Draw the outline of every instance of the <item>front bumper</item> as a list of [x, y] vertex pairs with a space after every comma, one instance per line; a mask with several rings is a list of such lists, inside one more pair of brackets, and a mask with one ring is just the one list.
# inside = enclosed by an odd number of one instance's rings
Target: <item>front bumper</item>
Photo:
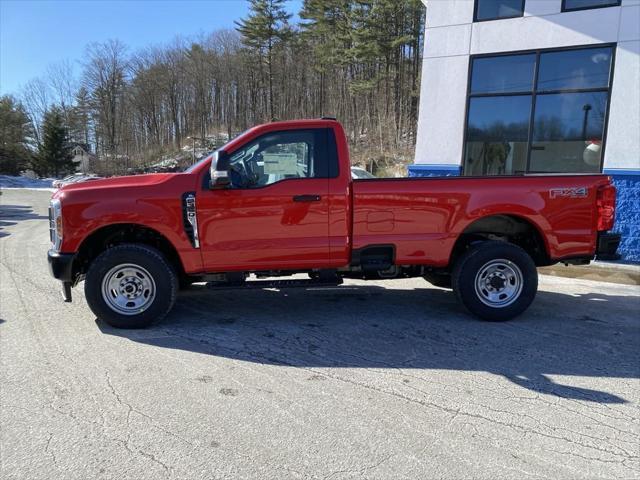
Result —
[[62, 294], [65, 302], [71, 302], [72, 300], [71, 288], [75, 280], [73, 273], [73, 262], [75, 258], [75, 254], [66, 254], [57, 252], [53, 250], [49, 250], [48, 257], [49, 270], [53, 277], [61, 281], [62, 281]]
[[75, 254], [70, 254], [60, 253], [49, 249], [48, 258], [49, 269], [52, 276], [60, 281], [72, 283], [74, 281], [73, 274], [73, 262], [75, 258]]
[[619, 260], [621, 257], [617, 252], [621, 239], [621, 235], [616, 233], [599, 232], [598, 237], [596, 255], [596, 260]]

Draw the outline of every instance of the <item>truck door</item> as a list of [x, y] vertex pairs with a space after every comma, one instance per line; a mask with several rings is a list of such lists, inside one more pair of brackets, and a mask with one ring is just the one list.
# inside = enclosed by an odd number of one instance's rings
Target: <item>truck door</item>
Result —
[[[266, 133], [230, 152], [229, 188], [205, 190], [198, 194], [197, 204], [201, 251], [205, 270], [210, 272], [241, 270], [301, 269], [327, 266], [330, 255], [328, 228], [329, 216], [329, 178], [332, 170], [337, 170], [337, 155], [329, 151], [327, 138], [334, 133], [329, 129], [317, 128], [301, 130], [288, 130]], [[329, 167], [335, 161], [335, 169]]]

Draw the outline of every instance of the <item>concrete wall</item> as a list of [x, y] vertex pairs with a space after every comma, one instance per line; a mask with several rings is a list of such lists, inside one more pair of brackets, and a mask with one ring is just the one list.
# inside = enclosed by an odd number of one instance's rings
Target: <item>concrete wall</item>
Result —
[[415, 158], [415, 164], [460, 165], [462, 156], [469, 60], [469, 55], [607, 43], [617, 43], [608, 134], [604, 168], [640, 168], [640, 135], [638, 127], [640, 123], [640, 0], [624, 0], [622, 6], [561, 13], [561, 0], [526, 0], [524, 17], [473, 23], [474, 0], [426, 0], [427, 13], [418, 133]]
[[621, 6], [561, 13], [562, 0], [526, 0], [524, 17], [473, 23], [474, 0], [423, 0], [427, 6], [425, 44], [415, 165], [409, 167], [409, 176], [459, 175], [462, 157], [466, 111], [469, 59], [470, 55], [609, 43], [617, 43], [603, 171], [613, 175], [619, 191], [619, 199], [616, 228], [625, 234], [621, 251], [627, 260], [640, 262], [640, 0], [622, 0]]

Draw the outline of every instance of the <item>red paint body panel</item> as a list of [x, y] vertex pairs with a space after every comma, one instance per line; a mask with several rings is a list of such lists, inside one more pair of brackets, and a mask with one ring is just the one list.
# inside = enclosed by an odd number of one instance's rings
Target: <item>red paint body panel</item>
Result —
[[[598, 188], [611, 183], [607, 176], [599, 175], [579, 175], [476, 178], [462, 177], [415, 179], [351, 180], [348, 146], [340, 123], [329, 120], [304, 120], [266, 124], [249, 130], [226, 145], [225, 150], [231, 153], [264, 133], [293, 129], [330, 128], [335, 132], [340, 168], [338, 177], [329, 179], [287, 179], [262, 188], [210, 190], [206, 184], [211, 158], [198, 163], [189, 173], [147, 175], [116, 178], [66, 186], [53, 196], [62, 202], [64, 236], [61, 252], [75, 253], [88, 237], [101, 228], [118, 224], [137, 224], [157, 231], [174, 246], [187, 273], [325, 268], [343, 267], [350, 264], [353, 250], [372, 245], [394, 245], [397, 264], [447, 266], [453, 246], [465, 228], [478, 219], [493, 215], [510, 215], [525, 219], [537, 227], [551, 259], [594, 256], [597, 238], [596, 197]], [[200, 249], [194, 248], [183, 227], [182, 194], [196, 191]], [[310, 203], [295, 203], [292, 198], [297, 195], [319, 195], [322, 201]], [[572, 189], [583, 189], [584, 195], [564, 195]]]
[[[475, 220], [493, 215], [509, 215], [525, 219], [536, 226], [545, 242], [549, 256], [553, 259], [593, 255], [595, 251], [596, 233], [595, 203], [597, 187], [608, 184], [608, 178], [600, 175], [580, 176], [544, 176], [473, 178], [457, 177], [419, 179], [358, 180], [353, 183], [354, 220], [353, 225], [353, 249], [372, 244], [392, 244], [396, 246], [396, 263], [401, 264], [420, 264], [438, 266], [446, 266], [455, 243], [461, 233]], [[587, 196], [583, 198], [551, 197], [550, 192], [556, 188], [587, 187]], [[384, 212], [385, 223], [380, 223], [380, 212]]]
[[[330, 264], [328, 232], [328, 179], [291, 179], [256, 189], [209, 190], [200, 192], [197, 197], [202, 256], [205, 270], [211, 272], [241, 270], [304, 269]], [[321, 195], [321, 202], [300, 203], [292, 201], [295, 195]]]
[[196, 177], [192, 174], [154, 174], [128, 177], [118, 177], [82, 184], [70, 185], [57, 191], [53, 197], [61, 200], [63, 207], [63, 242], [60, 251], [68, 253], [77, 252], [83, 242], [93, 233], [101, 228], [117, 224], [135, 224], [152, 229], [163, 235], [176, 249], [186, 272], [202, 272], [202, 261], [200, 252], [193, 248], [185, 232], [182, 217], [181, 196], [183, 192], [195, 190]]

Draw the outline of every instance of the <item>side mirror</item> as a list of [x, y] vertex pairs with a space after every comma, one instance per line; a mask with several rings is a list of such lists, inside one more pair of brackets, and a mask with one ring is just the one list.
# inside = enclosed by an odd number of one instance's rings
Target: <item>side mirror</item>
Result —
[[210, 183], [210, 189], [223, 189], [228, 187], [231, 183], [230, 179], [227, 171], [223, 172], [215, 171], [212, 173], [212, 177]]
[[228, 171], [230, 164], [230, 156], [225, 150], [219, 150], [214, 153], [214, 159], [212, 165], [212, 167], [215, 162], [216, 170], [221, 171]]
[[220, 150], [215, 152], [211, 163], [210, 172], [211, 176], [210, 183], [210, 189], [223, 189], [228, 187], [231, 183], [228, 173], [230, 162], [230, 156], [225, 150]]

